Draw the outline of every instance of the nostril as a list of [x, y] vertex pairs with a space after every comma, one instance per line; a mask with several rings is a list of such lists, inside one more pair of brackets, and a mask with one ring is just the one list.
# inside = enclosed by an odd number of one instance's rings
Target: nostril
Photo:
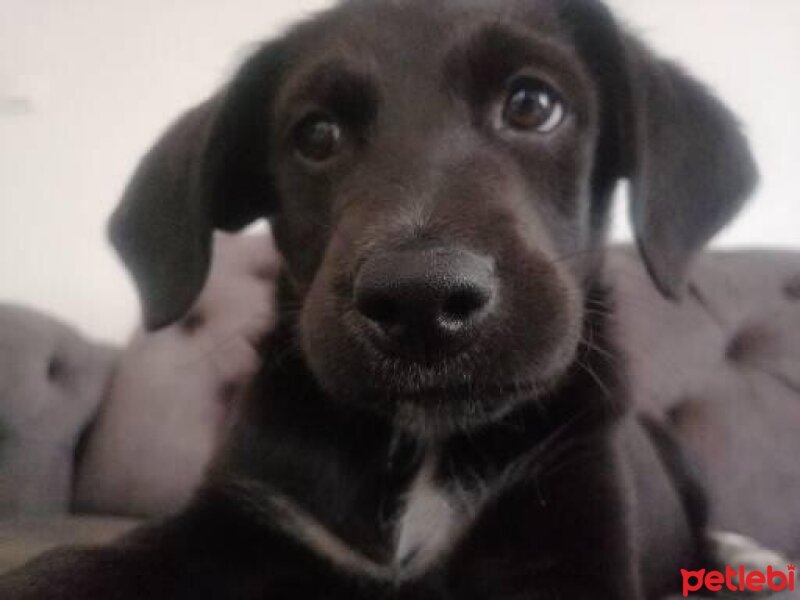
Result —
[[483, 303], [477, 295], [467, 290], [461, 290], [452, 294], [446, 298], [442, 307], [442, 316], [448, 319], [452, 319], [456, 321], [463, 321], [469, 318], [470, 315], [481, 307]]
[[497, 290], [493, 261], [458, 248], [419, 248], [389, 252], [371, 257], [360, 268], [353, 285], [354, 306], [366, 327], [365, 332], [389, 350], [429, 356], [433, 352], [451, 352], [469, 343], [489, 313]]
[[468, 320], [481, 311], [488, 303], [491, 298], [491, 291], [477, 286], [473, 286], [455, 290], [448, 295], [443, 304], [441, 310], [442, 317], [451, 321], [463, 322]]
[[358, 297], [357, 304], [357, 308], [361, 314], [371, 320], [381, 324], [390, 324], [397, 320], [399, 311], [397, 304], [391, 297], [381, 294], [370, 294]]

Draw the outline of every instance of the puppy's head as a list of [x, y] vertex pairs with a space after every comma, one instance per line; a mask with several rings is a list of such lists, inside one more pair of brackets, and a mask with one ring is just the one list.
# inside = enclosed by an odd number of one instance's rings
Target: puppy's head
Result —
[[407, 424], [472, 425], [495, 416], [558, 381], [574, 359], [581, 335], [585, 296], [598, 267], [611, 195], [619, 179], [631, 180], [631, 217], [639, 246], [656, 284], [668, 297], [677, 295], [694, 254], [731, 218], [753, 186], [756, 169], [733, 117], [706, 90], [671, 64], [660, 60], [619, 29], [603, 5], [593, 0], [375, 0], [351, 1], [322, 15], [259, 49], [220, 94], [182, 117], [145, 158], [112, 221], [112, 239], [135, 276], [142, 296], [146, 325], [156, 329], [184, 315], [205, 280], [212, 229], [236, 229], [261, 216], [270, 217], [294, 298], [299, 305], [298, 344], [320, 385], [338, 400], [361, 403], [403, 419]]

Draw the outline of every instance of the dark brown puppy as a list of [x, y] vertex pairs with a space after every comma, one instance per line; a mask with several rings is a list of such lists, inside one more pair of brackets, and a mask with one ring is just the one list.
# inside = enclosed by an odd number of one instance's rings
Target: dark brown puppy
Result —
[[655, 58], [619, 28], [602, 4], [591, 0], [380, 0], [347, 2], [259, 49], [220, 95], [183, 117], [145, 159], [112, 223], [112, 236], [140, 286], [147, 324], [154, 328], [182, 318], [205, 280], [212, 228], [234, 229], [268, 215], [287, 265], [280, 289], [280, 324], [265, 349], [265, 366], [234, 433], [192, 506], [184, 514], [103, 549], [67, 550], [50, 555], [0, 581], [2, 598], [273, 598], [636, 599], [657, 597], [678, 582], [679, 569], [699, 561], [702, 515], [675, 455], [664, 461], [642, 428], [628, 416], [625, 376], [606, 323], [613, 308], [600, 280], [609, 205], [618, 180], [631, 179], [633, 229], [655, 282], [666, 295], [677, 295], [693, 255], [733, 216], [752, 187], [756, 172], [745, 141], [730, 113], [679, 68]]

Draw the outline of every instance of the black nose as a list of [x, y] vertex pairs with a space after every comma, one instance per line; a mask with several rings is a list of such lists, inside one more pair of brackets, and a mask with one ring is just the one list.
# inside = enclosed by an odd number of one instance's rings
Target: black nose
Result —
[[460, 248], [433, 247], [422, 249], [412, 249], [379, 254], [367, 260], [358, 273], [355, 285], [355, 303], [360, 314], [365, 317], [374, 335], [388, 350], [424, 358], [460, 350], [474, 337], [491, 311], [497, 291], [497, 285], [492, 260]]

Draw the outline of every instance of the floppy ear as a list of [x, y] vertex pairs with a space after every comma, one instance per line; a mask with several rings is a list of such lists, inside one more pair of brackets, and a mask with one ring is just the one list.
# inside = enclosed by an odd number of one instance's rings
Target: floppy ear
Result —
[[260, 49], [242, 68], [223, 92], [189, 111], [175, 122], [141, 161], [110, 221], [109, 228], [110, 239], [134, 278], [141, 299], [145, 328], [157, 329], [180, 319], [191, 307], [204, 284], [209, 266], [213, 229], [236, 230], [272, 212], [273, 195], [266, 172], [270, 103], [282, 60], [278, 45], [270, 44]]
[[629, 178], [631, 194], [631, 219], [638, 246], [653, 280], [664, 296], [678, 297], [694, 256], [738, 211], [757, 181], [757, 170], [747, 143], [734, 116], [709, 91], [674, 64], [656, 57], [639, 42], [620, 28], [604, 3], [599, 0], [553, 0], [557, 11], [592, 74], [598, 88], [601, 127], [592, 184], [595, 192], [593, 212], [597, 229], [603, 229], [613, 185], [620, 178]]
[[663, 295], [673, 298], [679, 296], [693, 258], [733, 217], [753, 190], [758, 179], [757, 170], [747, 142], [734, 115], [703, 86], [675, 65], [654, 56], [636, 40], [627, 39], [626, 48], [630, 100], [623, 113], [627, 128], [628, 174], [631, 193], [630, 215], [638, 246], [651, 275]]

